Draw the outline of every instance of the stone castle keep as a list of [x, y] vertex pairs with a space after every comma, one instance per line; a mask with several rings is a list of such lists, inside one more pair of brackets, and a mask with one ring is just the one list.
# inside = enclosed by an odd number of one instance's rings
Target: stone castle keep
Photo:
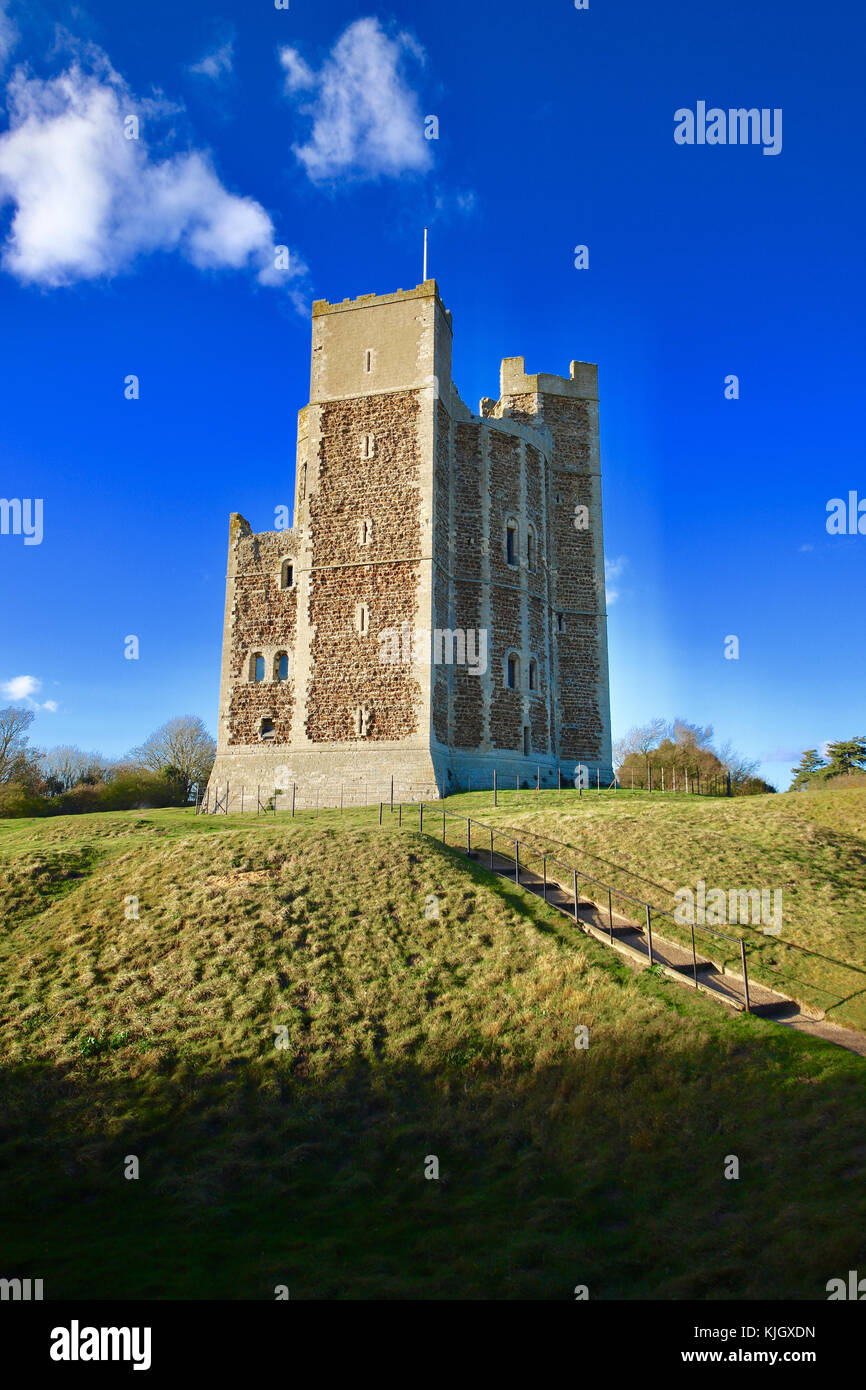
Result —
[[279, 788], [318, 789], [326, 801], [387, 798], [392, 775], [395, 797], [406, 801], [492, 784], [495, 767], [502, 783], [556, 784], [558, 769], [572, 786], [578, 761], [605, 782], [612, 779], [596, 366], [572, 361], [569, 377], [526, 374], [522, 357], [502, 361], [499, 400], [483, 399], [477, 416], [462, 402], [451, 380], [452, 323], [433, 279], [412, 290], [313, 305], [310, 403], [299, 414], [293, 528], [256, 534], [238, 513], [231, 516], [217, 754], [209, 790], [252, 796]]

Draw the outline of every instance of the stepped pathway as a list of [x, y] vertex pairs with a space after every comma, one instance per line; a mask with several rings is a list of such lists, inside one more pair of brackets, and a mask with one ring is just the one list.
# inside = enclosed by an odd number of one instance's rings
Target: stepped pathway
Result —
[[[667, 939], [654, 929], [652, 935], [653, 959], [669, 976], [691, 985], [735, 1010], [743, 1011], [745, 1006], [742, 976], [732, 974], [701, 954], [693, 957], [691, 950]], [[866, 1033], [855, 1031], [809, 1014], [792, 999], [749, 980], [750, 1009], [752, 1013], [818, 1037], [866, 1057]], [[579, 901], [579, 925], [582, 930], [616, 950], [635, 968], [648, 968], [648, 950], [646, 932], [614, 911], [612, 934], [607, 908], [603, 912], [593, 901], [581, 897]], [[520, 888], [540, 896], [574, 923], [574, 896], [549, 876], [546, 882], [541, 874], [520, 865]], [[488, 852], [473, 850], [469, 857], [495, 873], [514, 881], [515, 859], [497, 851], [491, 857]], [[451, 846], [456, 853], [466, 857], [466, 850]]]

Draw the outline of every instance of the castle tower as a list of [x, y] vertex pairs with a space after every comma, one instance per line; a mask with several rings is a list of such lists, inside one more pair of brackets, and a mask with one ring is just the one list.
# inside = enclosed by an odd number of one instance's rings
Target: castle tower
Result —
[[310, 400], [299, 416], [293, 528], [255, 534], [239, 514], [231, 518], [218, 747], [210, 788], [240, 787], [320, 789], [322, 803], [387, 797], [393, 775], [396, 798], [413, 801], [467, 786], [492, 786], [494, 766], [503, 778], [554, 785], [559, 767], [571, 783], [577, 761], [609, 781], [611, 765], [596, 368], [572, 362], [570, 377], [526, 376], [522, 358], [503, 361], [499, 401], [484, 400], [477, 416], [461, 401], [451, 381], [452, 320], [432, 279], [413, 290], [314, 305]]

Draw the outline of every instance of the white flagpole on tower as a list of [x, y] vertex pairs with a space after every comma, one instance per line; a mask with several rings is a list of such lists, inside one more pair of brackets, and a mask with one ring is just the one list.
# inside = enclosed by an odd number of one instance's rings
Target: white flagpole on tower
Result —
[[426, 282], [427, 278], [427, 258], [428, 236], [428, 230], [425, 226], [424, 233], [424, 245], [423, 268], [423, 282]]

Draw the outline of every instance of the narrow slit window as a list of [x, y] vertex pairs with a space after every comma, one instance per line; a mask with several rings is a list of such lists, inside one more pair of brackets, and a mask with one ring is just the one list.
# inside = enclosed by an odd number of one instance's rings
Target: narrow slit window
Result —
[[506, 563], [510, 566], [517, 566], [517, 525], [513, 522], [509, 522], [506, 527]]
[[537, 691], [538, 687], [538, 670], [536, 661], [533, 658], [529, 663], [529, 687], [530, 691]]
[[508, 689], [516, 689], [519, 682], [519, 658], [515, 655], [509, 655], [507, 659], [506, 668], [506, 684]]
[[372, 434], [364, 434], [362, 437], [362, 450], [361, 448], [362, 457], [367, 459], [372, 458], [375, 454], [375, 436]]
[[530, 527], [527, 536], [527, 561], [528, 569], [532, 572], [536, 571], [537, 563], [537, 544], [534, 529]]
[[373, 362], [373, 355], [372, 350], [368, 349], [365, 352], [365, 372], [369, 374], [372, 370]]
[[530, 730], [529, 726], [523, 726], [523, 752], [524, 756], [529, 756], [531, 752], [530, 734]]
[[291, 561], [286, 560], [282, 562], [280, 577], [280, 587], [283, 589], [289, 589], [293, 587], [294, 578], [293, 575], [293, 565]]

